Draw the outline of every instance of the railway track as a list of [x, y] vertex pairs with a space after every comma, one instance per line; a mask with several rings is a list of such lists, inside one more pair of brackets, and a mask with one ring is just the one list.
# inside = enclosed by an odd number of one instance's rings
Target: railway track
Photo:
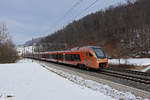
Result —
[[[137, 71], [126, 70], [111, 68], [111, 67], [107, 69], [102, 69], [99, 71], [95, 73], [104, 74], [105, 75], [114, 77], [118, 78], [132, 81], [145, 84], [148, 85], [150, 85], [150, 73], [141, 72]], [[85, 71], [86, 69], [83, 68]], [[82, 68], [78, 68], [81, 69], [82, 69]], [[69, 66], [68, 64], [67, 66]]]
[[123, 72], [123, 70], [119, 70], [113, 69], [109, 68], [111, 69], [100, 69], [102, 70], [98, 73], [105, 74], [106, 75], [115, 77], [128, 80], [136, 82], [150, 85], [150, 77], [148, 72], [148, 74], [143, 72], [142, 74], [142, 72], [132, 71], [126, 70], [128, 71], [124, 70]]
[[121, 72], [134, 74], [140, 75], [148, 77], [150, 77], [150, 73], [137, 71], [130, 70], [126, 70], [115, 68], [109, 67], [110, 70], [119, 71]]
[[101, 71], [97, 71], [93, 70], [87, 71], [86, 69], [82, 69], [78, 67], [74, 66], [67, 65], [54, 63], [55, 62], [51, 63], [50, 63], [46, 61], [40, 61], [46, 64], [48, 66], [50, 66], [54, 64], [56, 66], [58, 66], [58, 69], [63, 70], [68, 70], [72, 71], [76, 73], [76, 72], [84, 74], [84, 76], [87, 75], [89, 75], [93, 77], [102, 79], [110, 81], [124, 85], [131, 87], [132, 87], [146, 91], [150, 92], [150, 77], [147, 73], [145, 74], [141, 73], [143, 72], [127, 71], [125, 69], [125, 71], [118, 69], [114, 69], [110, 68], [106, 69], [101, 69]]
[[[141, 72], [137, 71], [125, 70], [113, 68], [109, 67], [111, 68], [106, 69], [102, 69], [99, 71], [95, 73], [103, 74], [109, 76], [115, 77], [118, 78], [132, 81], [137, 82], [143, 84], [141, 83], [148, 85], [150, 85], [150, 73]], [[87, 70], [85, 68], [82, 69]], [[83, 68], [78, 68], [81, 69]], [[68, 64], [67, 66], [69, 66]]]
[[127, 92], [127, 91], [132, 93], [136, 95], [136, 96], [140, 96], [146, 98], [144, 97], [150, 98], [150, 94], [149, 96], [150, 91], [149, 86], [150, 88], [150, 84], [141, 83], [133, 81], [131, 81], [127, 79], [123, 78], [119, 78], [115, 76], [111, 76], [109, 75], [103, 74], [104, 70], [100, 72], [101, 71], [96, 71], [92, 70], [88, 71], [84, 69], [78, 68], [75, 66], [64, 65], [55, 63], [44, 62], [40, 62], [40, 63], [48, 68], [49, 67], [51, 67], [55, 69], [61, 70], [65, 72], [71, 73], [72, 75], [76, 75], [88, 80], [92, 80], [95, 81], [99, 83], [106, 84], [113, 88], [118, 90]]

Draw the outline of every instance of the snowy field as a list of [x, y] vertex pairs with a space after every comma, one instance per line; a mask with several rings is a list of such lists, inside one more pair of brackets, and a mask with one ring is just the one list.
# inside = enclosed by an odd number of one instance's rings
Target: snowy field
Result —
[[[146, 71], [150, 70], [150, 58], [131, 58], [127, 59], [121, 59], [120, 62], [122, 64], [127, 64], [141, 66], [148, 66], [146, 68], [142, 70], [142, 72], [146, 72]], [[108, 62], [109, 60], [109, 64], [119, 64], [119, 60], [117, 59], [109, 59]]]
[[[100, 84], [90, 80], [86, 80], [80, 77], [69, 74], [55, 69], [51, 69], [51, 71], [48, 70], [36, 63], [33, 63], [29, 60], [22, 60], [17, 63], [13, 64], [0, 64], [0, 100], [120, 100], [118, 99], [125, 100], [143, 100], [142, 98], [138, 97], [136, 97], [132, 94], [127, 92], [128, 93], [118, 91], [106, 85]], [[144, 99], [144, 100], [148, 100], [149, 99]], [[60, 76], [65, 76], [65, 79], [64, 77]]]
[[[150, 65], [150, 58], [130, 58], [128, 59], [121, 59], [120, 62], [122, 64], [130, 64], [134, 65], [145, 66]], [[109, 59], [109, 63], [114, 64], [119, 64], [119, 60], [117, 59]]]

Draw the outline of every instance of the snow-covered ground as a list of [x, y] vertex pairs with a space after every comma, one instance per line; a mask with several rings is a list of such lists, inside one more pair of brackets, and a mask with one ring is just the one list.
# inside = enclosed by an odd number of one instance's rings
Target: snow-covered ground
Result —
[[33, 46], [33, 49], [32, 46], [20, 46], [18, 47], [17, 48], [18, 54], [21, 55], [23, 53], [32, 53], [32, 49], [34, 50], [35, 48], [35, 46]]
[[[150, 58], [131, 58], [127, 59], [120, 59], [120, 63], [123, 64], [127, 64], [141, 66], [148, 66], [146, 68], [141, 70], [142, 72], [146, 72], [146, 71], [150, 70]], [[117, 59], [109, 59], [108, 62], [109, 60], [109, 64], [119, 64], [119, 60]]]
[[[116, 90], [106, 85], [100, 84], [90, 80], [86, 80], [78, 76], [76, 76], [54, 69], [51, 68], [51, 71], [48, 70], [44, 68], [40, 65], [36, 63], [32, 63], [32, 61], [28, 60], [22, 60], [17, 63], [13, 64], [0, 64], [0, 100], [120, 100], [118, 99], [125, 100], [142, 100], [142, 98], [138, 97], [139, 98], [136, 97], [132, 94], [127, 92], [127, 93], [119, 91]], [[65, 76], [65, 79], [64, 77], [60, 76]]]
[[145, 72], [146, 72], [150, 70], [150, 66], [149, 66], [144, 69], [140, 71]]
[[[120, 63], [123, 64], [129, 64], [143, 66], [150, 65], [150, 58], [131, 58], [127, 59], [120, 59]], [[117, 59], [109, 59], [109, 63], [114, 64], [119, 64], [119, 60]]]

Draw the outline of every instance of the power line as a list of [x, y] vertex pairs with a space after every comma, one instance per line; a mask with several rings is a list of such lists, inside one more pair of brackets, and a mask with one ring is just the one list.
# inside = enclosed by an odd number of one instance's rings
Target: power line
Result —
[[76, 18], [87, 10], [99, 1], [100, 0], [95, 0], [94, 2], [84, 9], [73, 18], [76, 19]]
[[[51, 28], [43, 32], [40, 33], [46, 33], [50, 31], [55, 27], [56, 27], [56, 25], [62, 21], [72, 10], [80, 4], [83, 0], [81, 0], [77, 1], [69, 10], [68, 9], [66, 13], [65, 11], [65, 14], [61, 17], [53, 24]], [[80, 15], [90, 8], [100, 0], [95, 0], [94, 2], [87, 7], [77, 14], [74, 18], [75, 19]]]
[[68, 12], [64, 12], [66, 13], [60, 18], [52, 25], [51, 29], [47, 30], [44, 32], [41, 33], [46, 33], [51, 30], [55, 27], [56, 27], [56, 25], [62, 21], [72, 10], [80, 4], [83, 0], [80, 0], [76, 2], [71, 8], [66, 11]]

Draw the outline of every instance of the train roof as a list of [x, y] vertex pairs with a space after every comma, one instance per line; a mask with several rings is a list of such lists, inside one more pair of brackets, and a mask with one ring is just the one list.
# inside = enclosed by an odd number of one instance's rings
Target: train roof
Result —
[[63, 50], [53, 51], [41, 52], [39, 53], [48, 53], [52, 52], [50, 53], [60, 52], [64, 52], [77, 51], [82, 49], [83, 48], [91, 48], [89, 49], [98, 48], [102, 48], [98, 46], [84, 46], [82, 47], [76, 47], [71, 49]]
[[96, 46], [86, 46], [89, 48], [100, 48], [102, 47]]
[[84, 46], [82, 47], [77, 47], [70, 49], [73, 50], [78, 50], [82, 48], [92, 48], [90, 49], [95, 48], [102, 48], [98, 46]]

